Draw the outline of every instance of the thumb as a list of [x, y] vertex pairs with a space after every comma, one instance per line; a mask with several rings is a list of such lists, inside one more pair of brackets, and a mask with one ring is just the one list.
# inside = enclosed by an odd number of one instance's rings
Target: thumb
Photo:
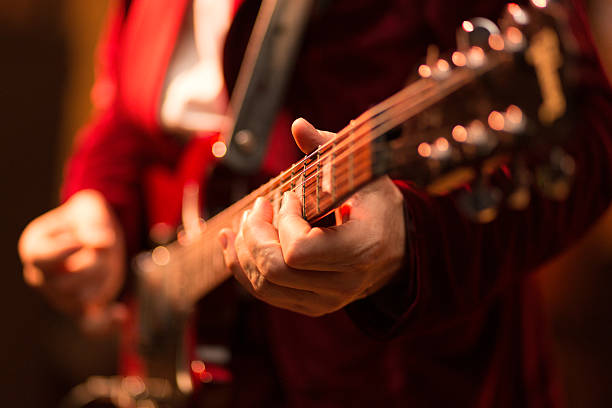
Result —
[[315, 127], [303, 118], [299, 118], [292, 123], [291, 131], [298, 146], [303, 153], [307, 154], [315, 150], [318, 146], [323, 144], [335, 136], [335, 134], [331, 132], [317, 130]]

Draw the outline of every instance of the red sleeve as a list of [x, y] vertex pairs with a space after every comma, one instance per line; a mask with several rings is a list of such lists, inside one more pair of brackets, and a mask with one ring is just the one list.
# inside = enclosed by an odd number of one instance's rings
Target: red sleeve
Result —
[[502, 210], [495, 221], [484, 225], [473, 223], [464, 218], [455, 205], [456, 194], [443, 197], [433, 197], [415, 188], [409, 181], [395, 181], [405, 197], [408, 238], [406, 264], [391, 284], [372, 296], [349, 305], [347, 311], [356, 324], [374, 337], [385, 338], [400, 332], [414, 335], [446, 326], [470, 316], [537, 267], [579, 239], [604, 211], [612, 198], [612, 111], [612, 91], [607, 84], [591, 43], [586, 40], [583, 20], [582, 31], [578, 38], [584, 51], [583, 71], [584, 81], [579, 93], [578, 125], [564, 148], [576, 161], [576, 173], [570, 197], [565, 202], [554, 202], [534, 193], [529, 209], [524, 211]]
[[147, 153], [147, 138], [131, 126], [128, 121], [123, 119], [117, 100], [117, 59], [123, 16], [123, 2], [115, 2], [115, 7], [110, 9], [105, 32], [98, 48], [98, 59], [96, 69], [96, 79], [91, 95], [95, 110], [94, 118], [78, 132], [74, 151], [66, 166], [62, 197], [63, 201], [78, 191], [85, 189], [94, 189], [100, 191], [114, 208], [125, 231], [129, 251], [133, 252], [136, 248], [142, 224], [142, 203], [140, 187], [141, 175]]

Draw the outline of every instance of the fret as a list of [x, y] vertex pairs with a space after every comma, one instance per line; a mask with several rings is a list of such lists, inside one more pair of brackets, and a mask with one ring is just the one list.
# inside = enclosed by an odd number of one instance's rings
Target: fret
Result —
[[297, 165], [298, 164], [293, 164], [291, 168], [290, 175], [290, 190], [292, 190], [293, 192], [295, 185], [295, 178], [294, 180], [295, 173], [295, 169]]
[[310, 160], [304, 160], [304, 163], [302, 173], [302, 195], [301, 199], [302, 205], [302, 217], [306, 219], [306, 178], [307, 164]]
[[331, 162], [331, 192], [332, 202], [336, 202], [336, 189], [335, 172], [335, 168], [336, 146], [336, 141], [334, 140], [332, 144], [331, 155], [332, 153]]
[[320, 210], [320, 190], [319, 192], [320, 179], [321, 161], [320, 159], [321, 155], [320, 150], [321, 152], [321, 146], [319, 145], [316, 151], [317, 155], [316, 160], [316, 209], [317, 215], [319, 215], [321, 211]]
[[353, 141], [354, 125], [355, 121], [353, 119], [350, 123], [350, 129], [348, 133], [349, 145], [348, 149], [349, 151], [349, 158], [348, 156], [349, 164], [349, 189], [352, 190], [354, 189], [354, 139]]
[[273, 224], [275, 228], [278, 228], [278, 214], [280, 209], [281, 201], [281, 189], [282, 188], [278, 187], [274, 189], [272, 201], [273, 209]]

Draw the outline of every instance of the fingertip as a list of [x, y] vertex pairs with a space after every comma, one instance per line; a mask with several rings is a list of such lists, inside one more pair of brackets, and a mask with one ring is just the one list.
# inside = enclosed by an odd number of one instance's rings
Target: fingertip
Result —
[[250, 210], [245, 210], [242, 216], [240, 224], [240, 229], [242, 229], [245, 223], [249, 216]]
[[300, 117], [293, 121], [291, 128], [292, 134], [296, 135], [295, 134], [305, 130], [315, 130], [314, 126], [304, 118]]
[[286, 214], [292, 213], [300, 209], [299, 199], [296, 193], [292, 191], [287, 191], [283, 193], [280, 209], [279, 208], [279, 213]]
[[256, 213], [260, 213], [265, 210], [265, 204], [266, 200], [262, 197], [258, 197], [255, 201], [253, 207], [253, 212]]
[[218, 239], [224, 253], [228, 252], [233, 246], [233, 243], [235, 239], [235, 235], [234, 231], [228, 228], [224, 228], [219, 232]]
[[36, 288], [41, 287], [44, 282], [44, 275], [41, 270], [33, 266], [26, 265], [28, 266], [24, 266], [23, 273], [23, 278], [25, 282], [30, 286]]
[[294, 121], [291, 128], [294, 139], [301, 151], [307, 154], [315, 150], [320, 145], [324, 143], [326, 139], [315, 127], [303, 118], [299, 118]]

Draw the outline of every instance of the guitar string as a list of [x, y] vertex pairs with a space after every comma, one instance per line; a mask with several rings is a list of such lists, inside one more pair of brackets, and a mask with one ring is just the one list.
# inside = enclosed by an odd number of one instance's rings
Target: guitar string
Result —
[[[379, 106], [392, 105], [385, 110], [389, 110], [400, 103], [405, 103], [407, 99], [414, 97], [408, 91], [413, 91], [410, 85], [403, 90], [390, 97], [391, 102], [387, 100], [365, 112], [356, 119], [348, 126], [339, 132], [336, 137], [320, 147], [319, 149], [324, 150], [343, 137], [349, 135], [351, 131], [353, 136], [355, 136], [355, 131], [361, 128], [370, 121], [372, 116], [368, 116], [370, 112], [375, 112], [373, 116], [377, 116], [386, 111]], [[228, 218], [234, 218], [235, 214], [243, 211], [251, 205], [254, 201], [251, 196], [267, 196], [275, 190], [284, 188], [298, 180], [301, 176], [301, 173], [276, 186], [273, 185], [278, 183], [292, 171], [289, 169], [252, 192], [228, 208], [225, 212]], [[430, 81], [418, 81], [413, 84], [419, 84], [421, 88], [426, 85], [430, 85]], [[295, 168], [301, 168], [305, 158], [303, 158], [291, 167]], [[318, 162], [328, 159], [331, 151], [323, 154]], [[339, 150], [345, 147], [345, 143], [340, 142], [336, 144], [335, 149]], [[207, 221], [210, 224], [214, 224], [218, 217], [216, 216]], [[311, 170], [316, 164], [313, 163], [305, 169]], [[339, 163], [344, 157], [337, 156], [336, 159]], [[273, 191], [261, 194], [260, 190], [269, 190]], [[400, 97], [403, 97], [398, 101], [394, 101]], [[233, 208], [238, 204], [240, 208]]]
[[[336, 137], [318, 148], [319, 151], [327, 148], [332, 144], [331, 151], [325, 152], [316, 160], [305, 166], [303, 171], [285, 182], [279, 181], [289, 173], [303, 165], [308, 156], [300, 160], [289, 169], [252, 192], [228, 208], [224, 215], [224, 219], [220, 219], [216, 216], [208, 220], [209, 226], [195, 241], [200, 243], [205, 240], [209, 240], [216, 237], [222, 226], [234, 221], [240, 213], [250, 206], [255, 201], [253, 196], [257, 197], [261, 196], [269, 198], [270, 194], [276, 194], [276, 190], [282, 189], [288, 185], [292, 185], [296, 188], [295, 181], [303, 178], [302, 182], [297, 184], [298, 187], [312, 180], [316, 175], [304, 178], [304, 174], [318, 166], [324, 161], [329, 159], [329, 155], [344, 148], [344, 152], [334, 158], [334, 164], [339, 163], [343, 160], [347, 159], [357, 151], [364, 148], [374, 140], [386, 132], [402, 123], [410, 117], [412, 113], [407, 113], [410, 109], [427, 101], [427, 97], [421, 96], [421, 100], [417, 100], [410, 104], [405, 100], [409, 97], [400, 98], [405, 93], [411, 86], [406, 87], [406, 88], [362, 114], [348, 126], [339, 132]], [[197, 250], [202, 250], [201, 245], [181, 245], [176, 242], [170, 245], [174, 247], [172, 252], [179, 252], [184, 256]], [[363, 131], [364, 127], [372, 122], [374, 117], [384, 116], [382, 115], [391, 116], [389, 119], [380, 120], [376, 126], [367, 128]], [[457, 88], [476, 77], [473, 70], [461, 70], [458, 72], [468, 72], [472, 75], [468, 75], [463, 84], [459, 81], [454, 87]], [[404, 109], [393, 116], [389, 112], [398, 106], [398, 105]], [[431, 81], [419, 80], [413, 84], [421, 83], [425, 85], [433, 83]], [[438, 91], [433, 94], [439, 99], [445, 96]], [[353, 168], [353, 177], [360, 177], [361, 173], [355, 174]], [[453, 70], [450, 74], [456, 77], [457, 70]], [[337, 175], [335, 182], [340, 181], [340, 175]], [[367, 178], [359, 184], [365, 184], [369, 179]], [[334, 203], [333, 199], [328, 208], [332, 207]], [[422, 93], [424, 94], [430, 90], [426, 88]], [[359, 142], [355, 148], [355, 138]], [[450, 78], [444, 83], [448, 84], [452, 78]], [[451, 93], [455, 89], [450, 89], [447, 93]], [[282, 183], [275, 187], [274, 184], [280, 182]], [[392, 101], [399, 99], [396, 103], [392, 103]], [[347, 140], [347, 136], [351, 136], [350, 140]], [[387, 106], [387, 108], [381, 108], [381, 106]], [[205, 248], [211, 248], [204, 244]], [[211, 282], [214, 279], [206, 279]], [[371, 114], [372, 110], [377, 113]], [[345, 145], [353, 143], [348, 147]], [[265, 194], [261, 192], [268, 190]], [[395, 123], [393, 126], [388, 123]], [[379, 128], [378, 132], [374, 131]], [[404, 119], [396, 119], [399, 117]], [[356, 132], [360, 132], [357, 136]], [[225, 221], [229, 218], [229, 222]], [[214, 224], [222, 224], [219, 226]], [[436, 102], [436, 99], [431, 104]]]
[[[345, 160], [356, 151], [365, 147], [374, 139], [406, 120], [405, 117], [413, 114], [411, 108], [418, 107], [427, 99], [423, 97], [421, 100], [417, 100], [410, 103], [403, 101], [400, 107], [405, 108], [388, 118], [384, 116], [390, 116], [391, 108], [378, 115], [383, 118], [376, 126], [364, 128], [369, 122], [363, 121], [358, 131], [352, 130], [351, 136], [358, 139], [358, 143], [354, 143], [354, 146], [348, 148], [342, 153], [334, 158], [337, 165]], [[276, 194], [276, 190], [281, 190], [292, 184], [301, 186], [302, 182], [296, 183], [302, 176], [301, 170], [297, 176], [292, 177], [287, 181], [275, 187], [272, 185], [276, 182], [284, 175], [291, 172], [289, 170], [260, 187], [228, 208], [223, 218], [233, 220], [240, 213], [252, 205], [256, 197], [271, 198], [270, 194]], [[224, 221], [215, 216], [208, 221], [207, 232], [211, 229], [220, 231], [220, 228], [214, 228], [218, 221]], [[332, 152], [325, 153], [327, 154], [305, 168], [311, 170], [319, 164], [328, 159]], [[347, 142], [343, 141], [344, 143], [336, 145], [336, 150], [340, 150], [340, 146], [346, 147]], [[467, 75], [467, 79], [459, 77], [459, 80], [465, 81], [471, 79], [474, 75]], [[311, 176], [303, 181], [305, 182], [312, 181], [316, 176]], [[272, 188], [272, 190], [262, 194], [261, 190], [266, 190]], [[300, 167], [299, 165], [293, 165], [294, 169]], [[434, 94], [442, 96], [439, 91]], [[370, 136], [370, 138], [362, 138], [365, 136]], [[397, 108], [397, 104], [392, 107]], [[227, 222], [222, 222], [222, 224], [227, 224]]]
[[[374, 140], [395, 127], [404, 122], [416, 113], [420, 112], [423, 108], [423, 102], [428, 100], [424, 97], [423, 100], [416, 101], [406, 106], [403, 105], [399, 107], [405, 108], [386, 119], [379, 122], [374, 126], [370, 128], [366, 128], [364, 133], [357, 134], [352, 132], [353, 140], [345, 142], [343, 148], [348, 143], [353, 143], [353, 145], [344, 150], [341, 154], [334, 157], [334, 163], [347, 159], [357, 151], [369, 145]], [[277, 189], [284, 189], [287, 185], [294, 184], [297, 180], [301, 186], [300, 179], [304, 173], [308, 173], [308, 170], [313, 170], [328, 159], [332, 152], [328, 152], [326, 156], [314, 161], [298, 174], [283, 184], [279, 185]], [[457, 86], [462, 85], [458, 80], [458, 83], [454, 84], [446, 90], [452, 92]], [[444, 95], [438, 91], [434, 95], [439, 101]], [[316, 173], [303, 180], [310, 181], [316, 177]], [[388, 110], [381, 115], [392, 115]], [[435, 103], [436, 99], [429, 99], [430, 104]], [[473, 78], [459, 78], [459, 79], [468, 80]], [[411, 108], [417, 108], [416, 111]]]
[[[412, 115], [412, 108], [417, 107], [423, 103], [419, 100], [408, 103], [404, 102], [405, 105], [400, 105], [400, 108], [405, 108], [394, 114], [389, 109], [378, 116], [383, 119], [375, 126], [370, 127], [360, 126], [356, 133], [354, 130], [351, 135], [359, 140], [359, 143], [354, 143], [354, 147], [347, 149], [340, 155], [336, 156], [335, 160], [336, 164], [340, 164], [348, 159], [350, 155], [357, 151], [366, 147], [373, 140], [404, 121], [406, 116]], [[240, 213], [250, 206], [251, 206], [254, 200], [252, 196], [262, 197], [270, 199], [271, 194], [276, 194], [276, 190], [282, 189], [294, 183], [301, 187], [302, 182], [296, 183], [303, 175], [300, 174], [272, 189], [274, 190], [262, 194], [259, 190], [264, 190], [269, 188], [271, 183], [277, 182], [279, 177], [266, 184], [245, 197], [234, 205], [230, 206], [224, 218], [232, 220]], [[218, 232], [222, 228], [215, 228], [218, 221], [218, 217], [213, 217], [210, 221], [206, 229], [207, 233], [202, 236], [202, 239], [210, 238], [210, 232]], [[327, 152], [327, 156], [321, 158], [318, 162], [326, 161], [331, 152]], [[307, 183], [312, 180], [315, 176], [311, 176], [303, 181]], [[316, 166], [312, 164], [305, 169], [312, 169]], [[359, 139], [365, 136], [370, 136], [369, 138]], [[369, 123], [363, 122], [364, 126]], [[227, 225], [227, 222], [220, 223]], [[238, 207], [234, 207], [237, 203]]]

